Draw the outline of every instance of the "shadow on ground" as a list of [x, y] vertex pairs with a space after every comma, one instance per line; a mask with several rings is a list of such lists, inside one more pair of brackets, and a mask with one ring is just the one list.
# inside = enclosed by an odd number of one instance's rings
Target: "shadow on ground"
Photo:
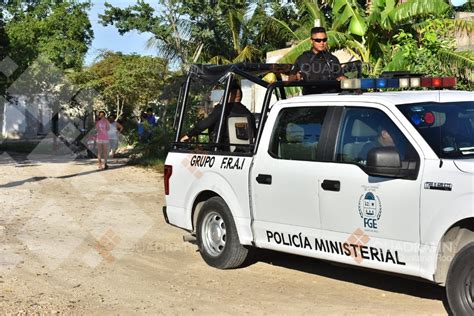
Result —
[[257, 262], [261, 262], [324, 277], [365, 286], [385, 291], [409, 295], [425, 299], [442, 301], [446, 310], [451, 314], [449, 309], [444, 287], [439, 286], [417, 278], [409, 278], [399, 275], [376, 271], [343, 264], [333, 263], [326, 261], [264, 249], [256, 249], [252, 260], [247, 263], [247, 266]]
[[115, 169], [119, 169], [127, 166], [127, 159], [120, 159], [119, 164], [109, 165], [108, 170], [98, 170], [96, 167], [96, 160], [89, 159], [85, 160], [81, 160], [63, 156], [46, 156], [40, 157], [41, 160], [30, 161], [26, 154], [18, 153], [9, 153], [6, 155], [1, 156], [0, 165], [14, 164], [16, 168], [32, 167], [40, 165], [42, 163], [72, 163], [78, 165], [90, 166], [94, 169], [87, 171], [54, 177], [42, 176], [36, 176], [25, 179], [0, 184], [0, 188], [8, 188], [17, 187], [29, 182], [39, 182], [48, 179], [65, 179], [92, 174], [98, 172], [109, 172]]

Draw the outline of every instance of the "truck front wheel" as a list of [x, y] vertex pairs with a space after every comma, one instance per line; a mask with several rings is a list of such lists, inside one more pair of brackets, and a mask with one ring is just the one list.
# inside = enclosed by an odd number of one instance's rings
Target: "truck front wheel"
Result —
[[452, 262], [449, 269], [446, 282], [446, 288], [449, 305], [454, 315], [474, 315], [474, 243], [470, 243], [464, 247], [457, 253]]
[[227, 205], [221, 197], [213, 197], [205, 202], [198, 216], [196, 231], [198, 245], [201, 255], [205, 262], [211, 266], [221, 269], [227, 269], [240, 267], [248, 256], [249, 250], [240, 244], [236, 227], [230, 211]]

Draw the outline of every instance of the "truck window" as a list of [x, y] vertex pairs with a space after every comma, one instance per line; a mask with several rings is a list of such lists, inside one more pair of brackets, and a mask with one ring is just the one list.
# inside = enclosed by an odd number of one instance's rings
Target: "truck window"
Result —
[[474, 156], [474, 102], [462, 102], [440, 103], [429, 102], [431, 103], [398, 105], [398, 107], [410, 122], [418, 131], [421, 135], [440, 158], [456, 159], [471, 158]]
[[368, 153], [372, 149], [378, 147], [395, 147], [400, 155], [401, 162], [406, 164], [418, 161], [418, 156], [415, 150], [409, 142], [389, 117], [380, 110], [371, 108], [357, 108], [346, 108], [346, 112], [342, 122], [336, 152], [336, 161], [341, 162], [355, 163], [365, 167]]
[[327, 111], [327, 107], [296, 107], [283, 109], [279, 114], [276, 124], [274, 128], [269, 150], [270, 155], [276, 158], [281, 159], [311, 161], [316, 161], [316, 150], [320, 138], [323, 122]]

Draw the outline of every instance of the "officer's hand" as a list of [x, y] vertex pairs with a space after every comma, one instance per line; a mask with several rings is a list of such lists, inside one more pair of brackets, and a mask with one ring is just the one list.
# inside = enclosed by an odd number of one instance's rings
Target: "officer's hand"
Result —
[[184, 135], [180, 140], [181, 142], [185, 142], [189, 141], [190, 138], [186, 135]]
[[289, 81], [298, 81], [302, 80], [302, 75], [300, 71], [296, 73], [297, 74], [291, 75], [289, 77]]
[[343, 80], [348, 79], [346, 76], [342, 75], [342, 76], [336, 78], [337, 81], [339, 81]]

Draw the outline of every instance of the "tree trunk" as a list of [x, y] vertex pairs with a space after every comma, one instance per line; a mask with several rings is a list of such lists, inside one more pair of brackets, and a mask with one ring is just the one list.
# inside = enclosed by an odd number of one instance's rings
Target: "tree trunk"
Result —
[[116, 118], [118, 119], [122, 116], [123, 112], [124, 102], [125, 104], [125, 99], [123, 98], [119, 95], [117, 95], [116, 106]]

